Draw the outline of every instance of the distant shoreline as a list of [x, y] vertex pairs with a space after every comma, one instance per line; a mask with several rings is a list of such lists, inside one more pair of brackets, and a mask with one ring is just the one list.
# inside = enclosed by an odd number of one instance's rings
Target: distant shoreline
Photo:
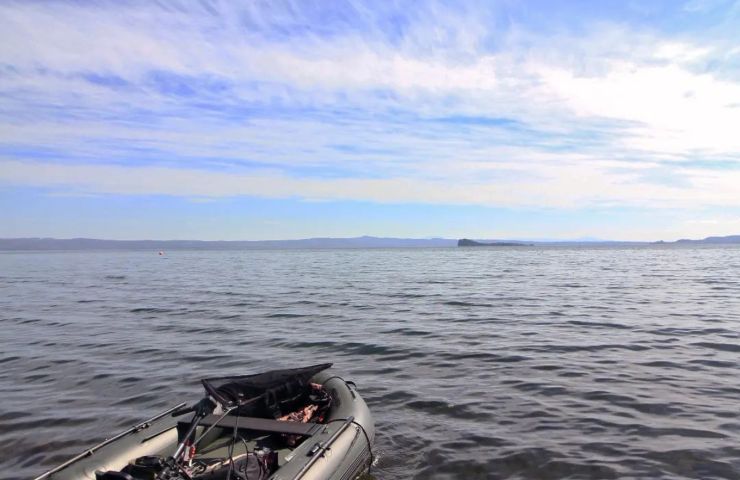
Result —
[[314, 238], [294, 240], [228, 241], [172, 240], [111, 240], [80, 238], [66, 239], [44, 238], [12, 238], [0, 239], [0, 251], [55, 251], [118, 250], [254, 250], [281, 249], [336, 249], [381, 248], [448, 248], [477, 246], [486, 247], [559, 246], [618, 246], [681, 245], [740, 245], [740, 235], [719, 237], [709, 237], [699, 240], [682, 239], [672, 242], [607, 241], [528, 241], [512, 240], [452, 239], [438, 238], [416, 239], [366, 236], [347, 238]]

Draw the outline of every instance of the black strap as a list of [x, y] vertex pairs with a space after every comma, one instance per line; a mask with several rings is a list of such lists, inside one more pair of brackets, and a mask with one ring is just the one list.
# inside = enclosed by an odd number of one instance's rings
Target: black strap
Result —
[[[319, 431], [324, 425], [313, 423], [306, 423], [290, 421], [284, 421], [252, 417], [238, 417], [238, 430], [249, 430], [263, 432], [287, 434], [305, 436], [310, 436]], [[237, 424], [236, 417], [229, 415], [218, 422], [217, 427], [228, 428], [234, 428]], [[220, 415], [211, 415], [202, 419], [199, 424], [203, 426], [210, 426], [219, 420]]]

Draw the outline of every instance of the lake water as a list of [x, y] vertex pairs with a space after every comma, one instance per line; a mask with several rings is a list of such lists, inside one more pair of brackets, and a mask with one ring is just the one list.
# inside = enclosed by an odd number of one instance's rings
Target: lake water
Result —
[[90, 445], [181, 400], [194, 401], [201, 395], [198, 378], [216, 374], [242, 374], [282, 367], [334, 361], [336, 371], [355, 381], [374, 414], [377, 428], [375, 479], [740, 478], [740, 248], [512, 248], [273, 251], [173, 251], [160, 258], [156, 252], [0, 253], [0, 478], [26, 478], [38, 474]]

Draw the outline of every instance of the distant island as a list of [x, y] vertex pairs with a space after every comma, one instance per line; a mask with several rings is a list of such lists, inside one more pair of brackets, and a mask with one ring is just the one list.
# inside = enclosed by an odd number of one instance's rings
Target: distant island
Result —
[[486, 243], [472, 240], [468, 239], [460, 239], [457, 244], [458, 247], [494, 247], [517, 246], [534, 246], [534, 244], [528, 244], [517, 242], [503, 242], [499, 241], [490, 243]]
[[346, 238], [313, 238], [290, 240], [229, 241], [175, 240], [112, 240], [81, 238], [64, 239], [48, 238], [0, 238], [0, 251], [37, 251], [138, 250], [163, 251], [174, 250], [246, 250], [269, 249], [335, 249], [388, 248], [439, 248], [462, 247], [548, 246], [585, 247], [594, 246], [622, 246], [679, 245], [740, 245], [740, 235], [723, 236], [714, 236], [699, 240], [682, 239], [674, 242], [659, 241], [655, 242], [594, 240], [517, 240], [513, 239], [485, 240], [434, 238], [402, 238], [366, 236]]

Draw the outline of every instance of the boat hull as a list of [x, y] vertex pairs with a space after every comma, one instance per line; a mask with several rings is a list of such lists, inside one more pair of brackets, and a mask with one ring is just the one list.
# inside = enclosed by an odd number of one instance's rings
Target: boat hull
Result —
[[[366, 404], [353, 385], [328, 371], [323, 371], [311, 378], [312, 383], [322, 384], [332, 398], [332, 404], [324, 423], [316, 425], [314, 433], [294, 448], [283, 448], [278, 451], [278, 469], [268, 478], [276, 480], [351, 480], [368, 469], [372, 460], [372, 447], [375, 433], [373, 419]], [[63, 468], [40, 476], [35, 480], [96, 480], [96, 471], [120, 471], [135, 459], [146, 456], [172, 456], [178, 443], [178, 424], [183, 421], [168, 415], [141, 423], [136, 429], [105, 445], [99, 446], [80, 455], [78, 459]], [[197, 435], [203, 433], [205, 427], [198, 427]], [[245, 441], [245, 455], [249, 446]]]

